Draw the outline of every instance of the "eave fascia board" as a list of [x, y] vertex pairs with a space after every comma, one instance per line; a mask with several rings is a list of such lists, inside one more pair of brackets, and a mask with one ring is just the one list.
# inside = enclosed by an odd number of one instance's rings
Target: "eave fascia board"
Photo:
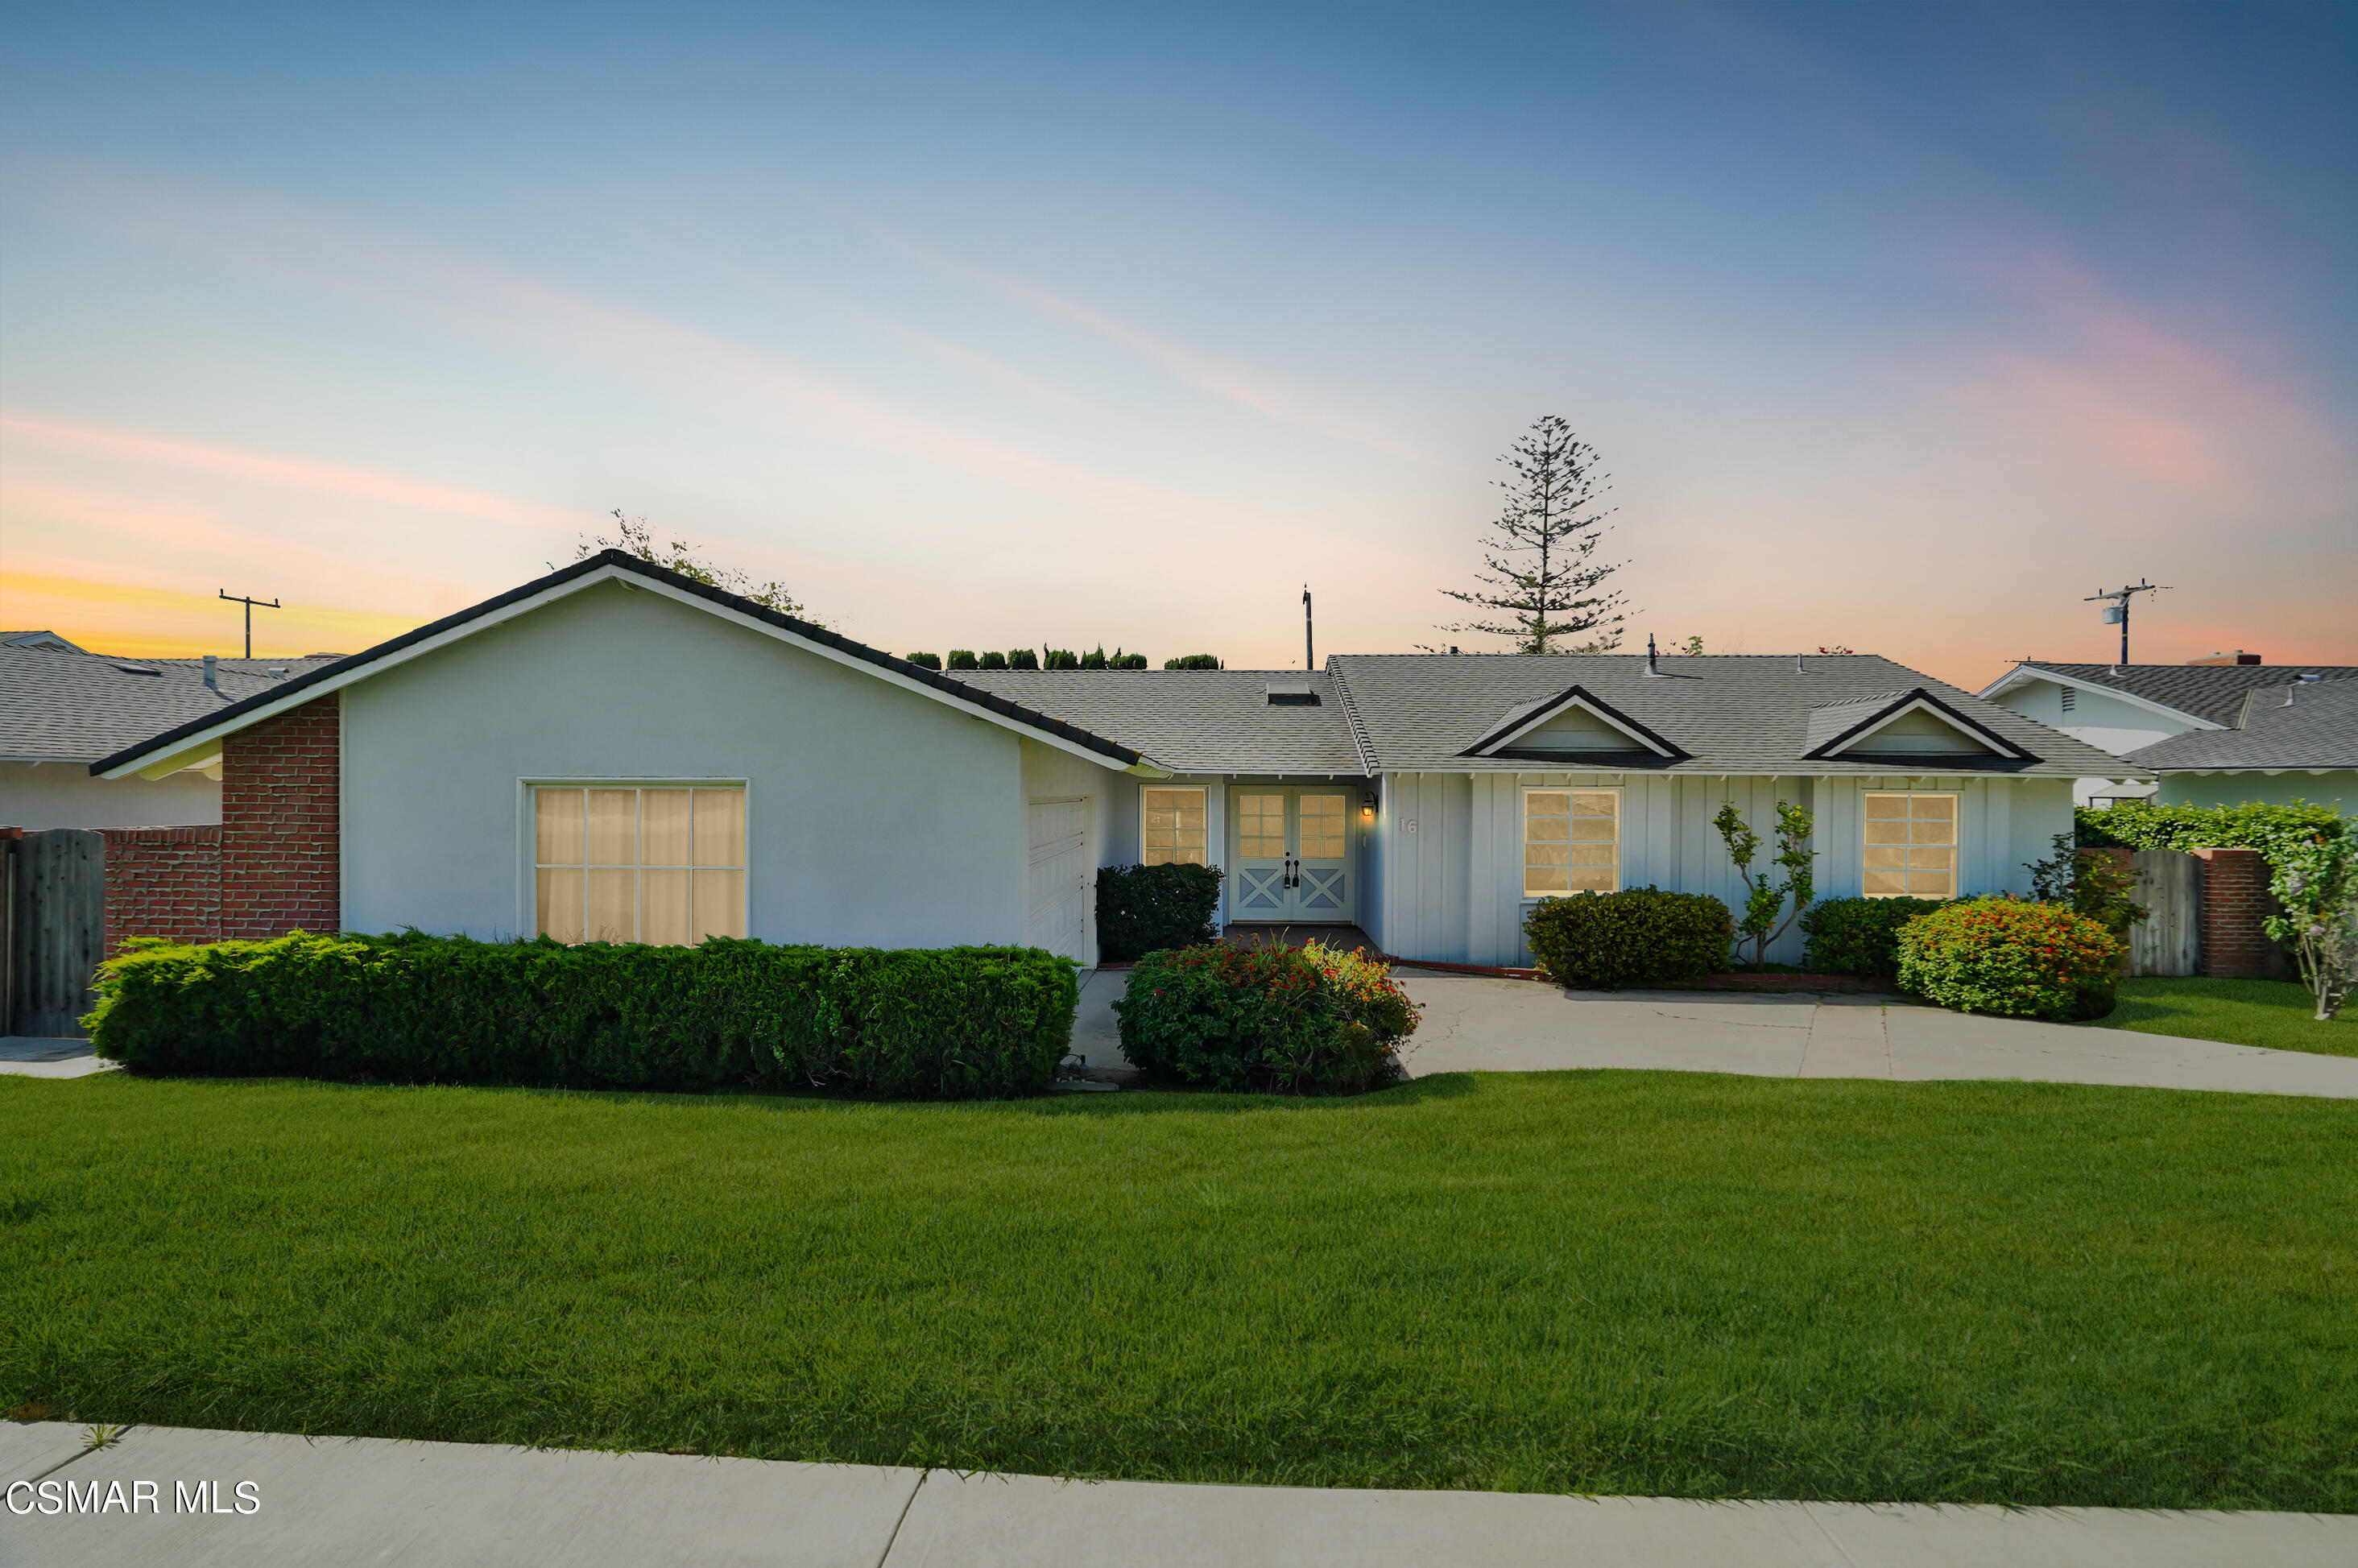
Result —
[[234, 703], [213, 720], [168, 732], [89, 764], [91, 773], [101, 778], [160, 777], [215, 751], [229, 735], [606, 581], [659, 593], [993, 724], [1119, 772], [1151, 761], [1130, 749], [1103, 741], [1108, 752], [1071, 738], [1087, 732], [977, 688], [944, 680], [940, 687], [890, 666], [902, 663], [881, 654], [873, 660], [739, 607], [733, 595], [700, 585], [688, 585], [661, 568], [620, 559], [607, 552], [373, 649], [298, 676], [279, 687]]
[[1572, 708], [1580, 708], [1656, 755], [1674, 762], [1686, 760], [1691, 754], [1576, 684], [1526, 713], [1501, 724], [1459, 754], [1467, 757], [1487, 757]]
[[2156, 715], [2180, 721], [2192, 730], [2219, 730], [2229, 727], [2119, 687], [2092, 681], [2089, 677], [2072, 676], [2030, 665], [2021, 665], [1977, 695], [1986, 700], [2022, 685], [2042, 680], [2058, 687], [2070, 687], [2079, 691], [2098, 693]]
[[1803, 754], [1806, 760], [1838, 761], [1844, 752], [1855, 747], [1909, 713], [1920, 710], [1932, 712], [1967, 736], [1978, 739], [1999, 756], [2035, 764], [2043, 760], [1952, 708], [1925, 687], [1916, 687]]

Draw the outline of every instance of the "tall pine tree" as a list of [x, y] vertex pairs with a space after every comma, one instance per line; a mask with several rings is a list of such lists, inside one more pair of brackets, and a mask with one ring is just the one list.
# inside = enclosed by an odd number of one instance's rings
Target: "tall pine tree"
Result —
[[1444, 632], [1509, 638], [1518, 654], [1609, 652], [1618, 644], [1624, 620], [1622, 594], [1603, 586], [1621, 563], [1595, 560], [1609, 509], [1599, 504], [1608, 488], [1595, 449], [1575, 437], [1564, 419], [1542, 416], [1501, 459], [1514, 477], [1496, 481], [1506, 495], [1501, 514], [1482, 541], [1486, 563], [1472, 591], [1441, 590], [1447, 596], [1475, 609], [1476, 618], [1439, 628]]

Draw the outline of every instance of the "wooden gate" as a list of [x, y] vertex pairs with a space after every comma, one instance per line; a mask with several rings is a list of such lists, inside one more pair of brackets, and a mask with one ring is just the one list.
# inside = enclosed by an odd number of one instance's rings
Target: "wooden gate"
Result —
[[2167, 850], [2137, 850], [2130, 858], [2136, 882], [2129, 896], [2148, 911], [2148, 917], [2130, 927], [2130, 973], [2134, 976], [2190, 976], [2198, 973], [2200, 964], [2201, 863], [2194, 855]]
[[27, 1036], [79, 1036], [80, 1018], [93, 1003], [89, 982], [103, 951], [104, 841], [102, 833], [82, 829], [54, 829], [26, 834], [13, 842], [7, 892], [7, 1032]]

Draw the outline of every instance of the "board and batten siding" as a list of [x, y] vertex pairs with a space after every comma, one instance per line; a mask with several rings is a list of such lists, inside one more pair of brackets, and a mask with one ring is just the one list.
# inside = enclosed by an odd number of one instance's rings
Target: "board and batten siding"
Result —
[[[1768, 841], [1780, 798], [1812, 810], [1817, 890], [1821, 896], [1854, 896], [1862, 885], [1864, 795], [1871, 790], [1936, 790], [1959, 795], [1963, 892], [2028, 892], [2026, 862], [2046, 855], [2052, 835], [2071, 827], [2071, 781], [2062, 779], [1651, 775], [1535, 771], [1524, 773], [1387, 774], [1367, 891], [1377, 903], [1375, 935], [1385, 951], [1404, 958], [1518, 967], [1531, 962], [1520, 924], [1537, 901], [1522, 896], [1521, 792], [1528, 788], [1611, 788], [1622, 794], [1620, 884], [1709, 894], [1738, 908], [1745, 888], [1711, 819], [1731, 800]], [[1771, 962], [1800, 963], [1804, 943], [1796, 925], [1770, 947]], [[1756, 871], [1774, 850], [1765, 842]]]

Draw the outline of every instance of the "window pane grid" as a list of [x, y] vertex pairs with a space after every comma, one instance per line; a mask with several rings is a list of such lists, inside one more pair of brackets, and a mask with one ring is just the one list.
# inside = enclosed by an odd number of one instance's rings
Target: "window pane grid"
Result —
[[1621, 792], [1614, 790], [1534, 790], [1524, 793], [1524, 895], [1532, 896], [1563, 895], [1582, 892], [1609, 892], [1618, 889], [1618, 811]]
[[1200, 787], [1150, 787], [1141, 790], [1141, 862], [1150, 865], [1174, 863], [1206, 864], [1206, 790]]
[[535, 787], [535, 924], [538, 933], [569, 944], [590, 941], [692, 945], [712, 935], [743, 936], [745, 931], [743, 787], [593, 785]]
[[1863, 896], [1945, 899], [1957, 897], [1959, 860], [1958, 796], [1947, 794], [1907, 793], [1869, 793], [1865, 801]]

